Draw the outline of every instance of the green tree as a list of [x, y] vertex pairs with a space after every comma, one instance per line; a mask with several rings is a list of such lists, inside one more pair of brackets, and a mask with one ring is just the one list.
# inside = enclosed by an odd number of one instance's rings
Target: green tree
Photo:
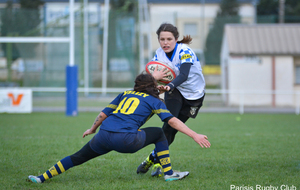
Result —
[[[1, 36], [14, 36], [18, 35], [18, 27], [16, 24], [16, 20], [17, 20], [15, 11], [13, 9], [13, 3], [12, 1], [8, 1], [6, 7], [2, 13], [1, 16], [1, 23], [2, 21], [1, 30]], [[6, 58], [8, 53], [9, 55], [8, 61], [12, 59], [13, 60], [17, 59], [19, 56], [19, 52], [15, 44], [10, 44], [9, 43], [8, 48], [6, 43], [1, 43], [4, 54]], [[11, 49], [11, 53], [6, 51], [10, 51]], [[9, 62], [8, 65], [10, 64]]]
[[279, 4], [278, 0], [260, 0], [257, 5], [257, 14], [258, 16], [263, 15], [278, 15], [278, 10]]
[[[9, 0], [4, 11], [2, 12], [1, 17], [1, 23], [2, 21], [1, 29], [1, 36], [37, 36], [40, 32], [38, 28], [37, 28], [41, 21], [39, 7], [45, 3], [40, 0], [19, 0], [20, 8], [13, 8], [13, 1]], [[12, 60], [19, 58], [19, 53], [14, 43], [12, 46]], [[7, 51], [6, 44], [3, 42], [2, 46], [5, 56], [7, 55]]]
[[39, 26], [41, 22], [40, 15], [40, 9], [39, 11], [40, 6], [44, 4], [44, 2], [40, 0], [19, 0], [20, 6], [20, 11], [18, 11], [16, 16], [17, 18], [19, 28], [20, 36], [38, 36], [40, 33], [40, 31], [38, 27]]
[[[129, 62], [130, 72], [132, 72], [132, 76], [136, 76], [137, 70], [137, 63], [136, 61], [138, 56], [136, 42], [137, 42], [136, 37], [138, 36], [135, 29], [137, 24], [138, 17], [137, 16], [138, 4], [138, 0], [111, 0], [110, 3], [111, 8], [109, 18], [109, 33], [108, 38], [109, 43], [108, 58], [109, 60], [114, 58], [126, 60]], [[111, 83], [111, 85], [117, 85], [112, 83]], [[109, 69], [112, 67], [109, 65]]]
[[[257, 5], [257, 9], [258, 23], [278, 23], [279, 19], [279, 0], [260, 0]], [[285, 14], [285, 18], [284, 22], [287, 23], [299, 23], [300, 21], [300, 1], [298, 0], [285, 0], [285, 11], [284, 9]]]
[[[287, 16], [300, 16], [300, 1], [298, 0], [286, 0], [285, 8], [285, 12]], [[299, 20], [298, 21], [299, 23]]]
[[216, 18], [214, 19], [214, 23], [212, 28], [210, 30], [206, 40], [205, 49], [204, 53], [205, 55], [206, 64], [211, 65], [219, 65], [220, 63], [220, 55], [223, 36], [224, 28], [225, 24], [230, 23], [239, 23], [240, 21], [240, 16], [238, 15], [239, 5], [237, 1], [238, 0], [222, 0], [220, 4], [220, 9], [217, 14]]
[[[37, 27], [41, 23], [40, 16], [39, 7], [45, 3], [40, 0], [19, 0], [20, 8], [13, 8], [13, 0], [8, 0], [5, 8], [1, 15], [1, 36], [35, 36], [39, 34]], [[11, 63], [15, 60], [20, 57], [20, 54], [16, 44], [6, 43], [2, 43], [2, 49], [6, 58], [7, 58], [8, 80], [10, 83], [11, 79]], [[34, 49], [35, 44], [26, 44], [26, 49], [30, 50]]]
[[133, 12], [134, 10], [137, 5], [137, 0], [112, 0], [110, 1], [111, 7], [113, 10], [117, 10], [123, 12]]

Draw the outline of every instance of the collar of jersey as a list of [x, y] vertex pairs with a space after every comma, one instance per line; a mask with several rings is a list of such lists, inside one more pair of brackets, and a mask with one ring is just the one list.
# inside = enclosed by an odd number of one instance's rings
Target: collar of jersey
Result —
[[171, 59], [166, 55], [168, 59], [172, 62], [172, 61], [177, 50], [178, 43], [177, 42], [173, 51], [173, 53], [171, 57]]

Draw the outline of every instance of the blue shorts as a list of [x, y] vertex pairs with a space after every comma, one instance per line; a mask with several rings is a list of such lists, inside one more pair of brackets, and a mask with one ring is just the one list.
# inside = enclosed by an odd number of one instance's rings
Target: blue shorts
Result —
[[146, 134], [144, 130], [140, 130], [136, 133], [112, 132], [100, 129], [98, 133], [91, 139], [89, 143], [92, 150], [102, 155], [114, 150], [121, 153], [133, 153], [143, 148], [146, 140]]

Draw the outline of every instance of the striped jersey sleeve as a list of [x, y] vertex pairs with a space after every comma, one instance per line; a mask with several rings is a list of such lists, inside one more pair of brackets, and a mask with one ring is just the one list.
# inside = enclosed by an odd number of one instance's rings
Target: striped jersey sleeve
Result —
[[123, 93], [120, 94], [108, 105], [101, 111], [104, 112], [107, 116], [114, 111], [117, 107], [120, 101], [121, 96], [122, 98]]
[[165, 104], [161, 101], [159, 103], [155, 105], [155, 107], [152, 111], [152, 113], [157, 114], [160, 118], [162, 121], [167, 118], [173, 116], [168, 109], [167, 109]]

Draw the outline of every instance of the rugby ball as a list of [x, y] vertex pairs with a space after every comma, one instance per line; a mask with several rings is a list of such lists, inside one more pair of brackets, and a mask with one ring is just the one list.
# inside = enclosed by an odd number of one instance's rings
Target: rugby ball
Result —
[[173, 80], [175, 79], [176, 75], [174, 71], [170, 66], [165, 63], [158, 61], [150, 61], [150, 62], [146, 64], [146, 68], [145, 68], [147, 73], [152, 74], [156, 68], [157, 67], [158, 67], [157, 70], [159, 71], [165, 69], [166, 69], [167, 73], [168, 77], [167, 75], [165, 78], [158, 81], [160, 84], [165, 85], [169, 83]]

